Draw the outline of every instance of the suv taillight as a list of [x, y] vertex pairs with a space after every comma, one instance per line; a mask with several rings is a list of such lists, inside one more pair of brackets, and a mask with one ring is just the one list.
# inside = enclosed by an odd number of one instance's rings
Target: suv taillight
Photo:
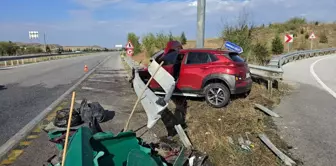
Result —
[[236, 67], [236, 64], [233, 62], [224, 62], [224, 65], [232, 67]]

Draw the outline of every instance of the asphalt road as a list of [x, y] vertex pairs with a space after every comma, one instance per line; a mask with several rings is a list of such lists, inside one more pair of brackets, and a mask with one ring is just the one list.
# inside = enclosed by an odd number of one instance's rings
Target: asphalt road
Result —
[[84, 70], [84, 65], [87, 65], [90, 70], [109, 55], [114, 53], [97, 53], [91, 55], [43, 62], [5, 70], [0, 70], [0, 85], [5, 85], [5, 88], [0, 88], [0, 141], [0, 145], [4, 144], [7, 140], [27, 124], [31, 120], [47, 107], [75, 83], [80, 78], [85, 74]]
[[280, 131], [280, 136], [284, 138], [290, 145], [294, 147], [292, 151], [294, 156], [302, 160], [304, 165], [325, 166], [331, 166], [336, 164], [336, 134], [335, 130], [336, 122], [336, 60], [336, 54], [333, 55], [311, 58], [290, 63], [284, 66], [284, 80], [290, 83], [296, 87], [294, 92], [283, 100], [280, 105], [280, 106], [274, 110], [284, 117], [280, 119], [276, 119], [276, 123], [279, 127]]
[[[76, 101], [80, 101], [84, 98], [94, 102], [99, 102], [107, 112], [106, 121], [100, 123], [100, 125], [104, 131], [110, 131], [116, 134], [120, 132], [124, 127], [125, 123], [129, 117], [129, 116], [137, 97], [127, 79], [127, 71], [125, 70], [120, 57], [116, 55], [112, 57], [102, 64], [84, 81], [75, 89], [76, 93]], [[21, 155], [12, 161], [11, 166], [33, 166], [46, 164], [47, 159], [56, 154], [58, 154], [55, 144], [50, 142], [45, 132], [40, 132], [37, 138], [30, 140], [31, 144], [22, 151]], [[147, 117], [140, 104], [137, 105], [136, 111], [131, 120], [129, 129], [133, 131], [146, 142], [153, 142], [158, 141], [157, 137], [162, 137], [166, 135], [166, 129], [161, 121], [158, 122], [156, 126], [149, 130], [146, 128]], [[68, 95], [63, 101], [70, 101], [71, 95]], [[63, 107], [68, 109], [69, 105]]]

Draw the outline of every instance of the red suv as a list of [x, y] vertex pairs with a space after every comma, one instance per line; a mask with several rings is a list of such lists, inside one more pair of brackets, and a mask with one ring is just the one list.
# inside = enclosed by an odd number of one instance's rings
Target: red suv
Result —
[[[238, 94], [249, 93], [252, 85], [252, 81], [247, 63], [235, 52], [213, 49], [207, 49], [203, 48], [199, 49], [182, 49], [182, 45], [175, 41], [171, 41], [167, 45], [166, 49], [155, 54], [152, 58], [156, 60], [159, 64], [164, 61], [162, 67], [174, 77], [176, 82], [176, 87], [173, 95], [177, 95], [193, 97], [205, 97], [207, 103], [214, 107], [219, 108], [227, 105], [232, 94]], [[152, 80], [149, 86], [156, 94], [165, 94], [163, 90], [155, 80]], [[139, 73], [144, 82], [147, 82], [150, 77], [146, 67], [139, 72]]]

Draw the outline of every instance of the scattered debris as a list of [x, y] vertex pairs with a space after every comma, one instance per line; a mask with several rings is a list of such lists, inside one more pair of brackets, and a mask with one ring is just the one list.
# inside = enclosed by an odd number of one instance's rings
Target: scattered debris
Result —
[[287, 156], [277, 148], [275, 146], [268, 138], [264, 133], [260, 134], [259, 133], [259, 137], [266, 146], [274, 152], [286, 165], [291, 166], [293, 165], [291, 164], [296, 164], [292, 159]]
[[232, 145], [234, 145], [234, 143], [232, 137], [228, 136], [227, 137], [228, 142]]
[[247, 145], [243, 138], [244, 137], [240, 136], [238, 138], [238, 142], [242, 149], [249, 151], [251, 150], [250, 146], [248, 143]]
[[267, 114], [271, 116], [279, 118], [280, 116], [276, 113], [263, 106], [259, 104], [255, 104], [256, 107]]
[[178, 134], [184, 146], [187, 148], [191, 147], [192, 145], [189, 139], [183, 129], [180, 124], [178, 125], [176, 125], [174, 126], [176, 131], [177, 131]]
[[194, 165], [194, 161], [196, 157], [194, 156], [193, 156], [189, 158], [189, 166], [193, 166]]

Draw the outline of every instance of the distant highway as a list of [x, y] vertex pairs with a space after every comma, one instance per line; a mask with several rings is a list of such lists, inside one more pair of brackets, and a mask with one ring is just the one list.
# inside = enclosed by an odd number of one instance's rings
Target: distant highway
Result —
[[5, 87], [0, 87], [0, 145], [4, 144], [6, 141], [23, 127], [31, 120], [35, 117], [68, 89], [80, 78], [85, 74], [84, 69], [84, 65], [88, 66], [89, 70], [96, 66], [100, 62], [113, 53], [98, 53], [90, 55], [72, 58], [68, 58], [38, 63], [20, 67], [3, 70], [5, 69], [0, 70], [0, 85], [5, 85]]
[[294, 147], [293, 154], [304, 161], [304, 165], [327, 166], [333, 166], [336, 162], [336, 131], [336, 92], [336, 54], [332, 55], [311, 58], [303, 60], [292, 62], [283, 66], [284, 72], [284, 80], [295, 84], [297, 89], [288, 97], [286, 97], [275, 111], [281, 114], [284, 117], [280, 119], [276, 119], [276, 122], [279, 127], [281, 135], [290, 145]]

